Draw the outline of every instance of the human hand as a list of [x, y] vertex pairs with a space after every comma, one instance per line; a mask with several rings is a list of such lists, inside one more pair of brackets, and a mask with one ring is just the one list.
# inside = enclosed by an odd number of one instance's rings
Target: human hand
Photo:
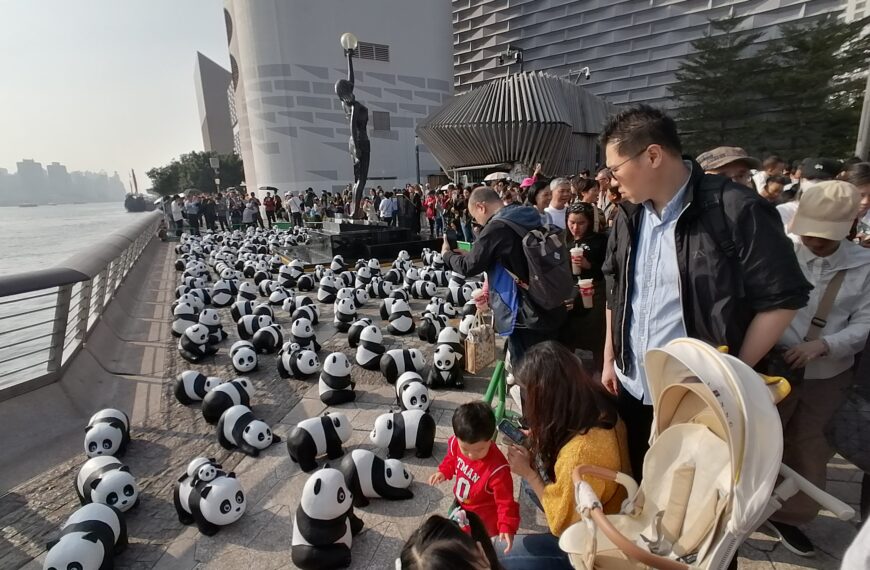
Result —
[[535, 166], [533, 177], [537, 177], [542, 171], [542, 165], [539, 161]]
[[433, 475], [432, 474], [427, 482], [431, 485], [437, 485], [445, 481], [446, 477], [440, 471], [436, 471]]
[[534, 473], [531, 463], [531, 456], [529, 450], [517, 445], [509, 445], [507, 451], [507, 458], [511, 471], [528, 480]]
[[451, 251], [450, 243], [449, 242], [445, 232], [445, 234], [442, 239], [442, 246], [441, 251], [442, 255], [446, 254]]
[[499, 541], [506, 543], [506, 546], [503, 552], [504, 554], [508, 554], [512, 547], [514, 535], [509, 533], [499, 533]]
[[796, 345], [787, 351], [784, 355], [784, 360], [794, 369], [805, 367], [810, 361], [822, 356], [828, 351], [828, 346], [820, 339], [810, 341]]
[[601, 381], [607, 391], [617, 397], [619, 393], [618, 382], [618, 378], [615, 371], [615, 363], [612, 361], [609, 362], [605, 361], [602, 371]]

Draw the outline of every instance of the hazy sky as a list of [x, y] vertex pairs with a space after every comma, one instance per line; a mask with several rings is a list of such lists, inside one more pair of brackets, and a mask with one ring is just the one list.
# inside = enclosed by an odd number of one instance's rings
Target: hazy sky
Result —
[[195, 55], [198, 50], [228, 69], [229, 65], [221, 0], [0, 0], [0, 166], [12, 172], [21, 158], [32, 158], [44, 164], [55, 161], [66, 164], [69, 170], [118, 171], [126, 185], [130, 168], [135, 168], [140, 188], [151, 187], [144, 171], [167, 162], [183, 152], [202, 149], [194, 83]]

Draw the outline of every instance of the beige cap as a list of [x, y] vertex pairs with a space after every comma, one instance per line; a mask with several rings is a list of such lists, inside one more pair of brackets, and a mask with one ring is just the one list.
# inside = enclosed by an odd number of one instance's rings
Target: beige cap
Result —
[[860, 194], [855, 186], [845, 181], [834, 180], [816, 183], [805, 190], [799, 202], [797, 211], [791, 225], [791, 233], [800, 236], [817, 237], [837, 241], [847, 238], [859, 210]]
[[747, 152], [741, 147], [727, 147], [723, 146], [709, 150], [701, 154], [697, 157], [697, 161], [704, 171], [713, 170], [738, 161], [744, 162], [749, 168], [756, 169], [761, 168], [761, 162], [756, 158], [749, 156]]

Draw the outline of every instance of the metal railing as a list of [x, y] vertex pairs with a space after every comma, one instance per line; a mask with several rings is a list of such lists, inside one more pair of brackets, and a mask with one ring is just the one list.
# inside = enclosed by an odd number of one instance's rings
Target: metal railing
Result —
[[126, 227], [118, 230], [100, 242], [50, 268], [0, 277], [0, 400], [4, 400], [58, 380], [88, 337], [106, 306], [156, 232], [162, 217], [161, 212], [152, 212]]

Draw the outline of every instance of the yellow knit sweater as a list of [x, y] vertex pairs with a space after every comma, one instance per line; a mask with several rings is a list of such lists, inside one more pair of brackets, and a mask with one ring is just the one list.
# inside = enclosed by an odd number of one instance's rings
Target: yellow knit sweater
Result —
[[[621, 420], [615, 429], [592, 428], [584, 435], [577, 435], [567, 442], [559, 452], [555, 466], [555, 482], [546, 485], [541, 500], [551, 532], [556, 536], [560, 536], [569, 526], [581, 519], [575, 508], [572, 474], [575, 467], [581, 465], [594, 465], [630, 474], [630, 465], [628, 460], [624, 426]], [[624, 489], [615, 482], [602, 480], [598, 478], [586, 476], [586, 480], [591, 486], [603, 504], [606, 513], [618, 512], [622, 501], [626, 498]]]

